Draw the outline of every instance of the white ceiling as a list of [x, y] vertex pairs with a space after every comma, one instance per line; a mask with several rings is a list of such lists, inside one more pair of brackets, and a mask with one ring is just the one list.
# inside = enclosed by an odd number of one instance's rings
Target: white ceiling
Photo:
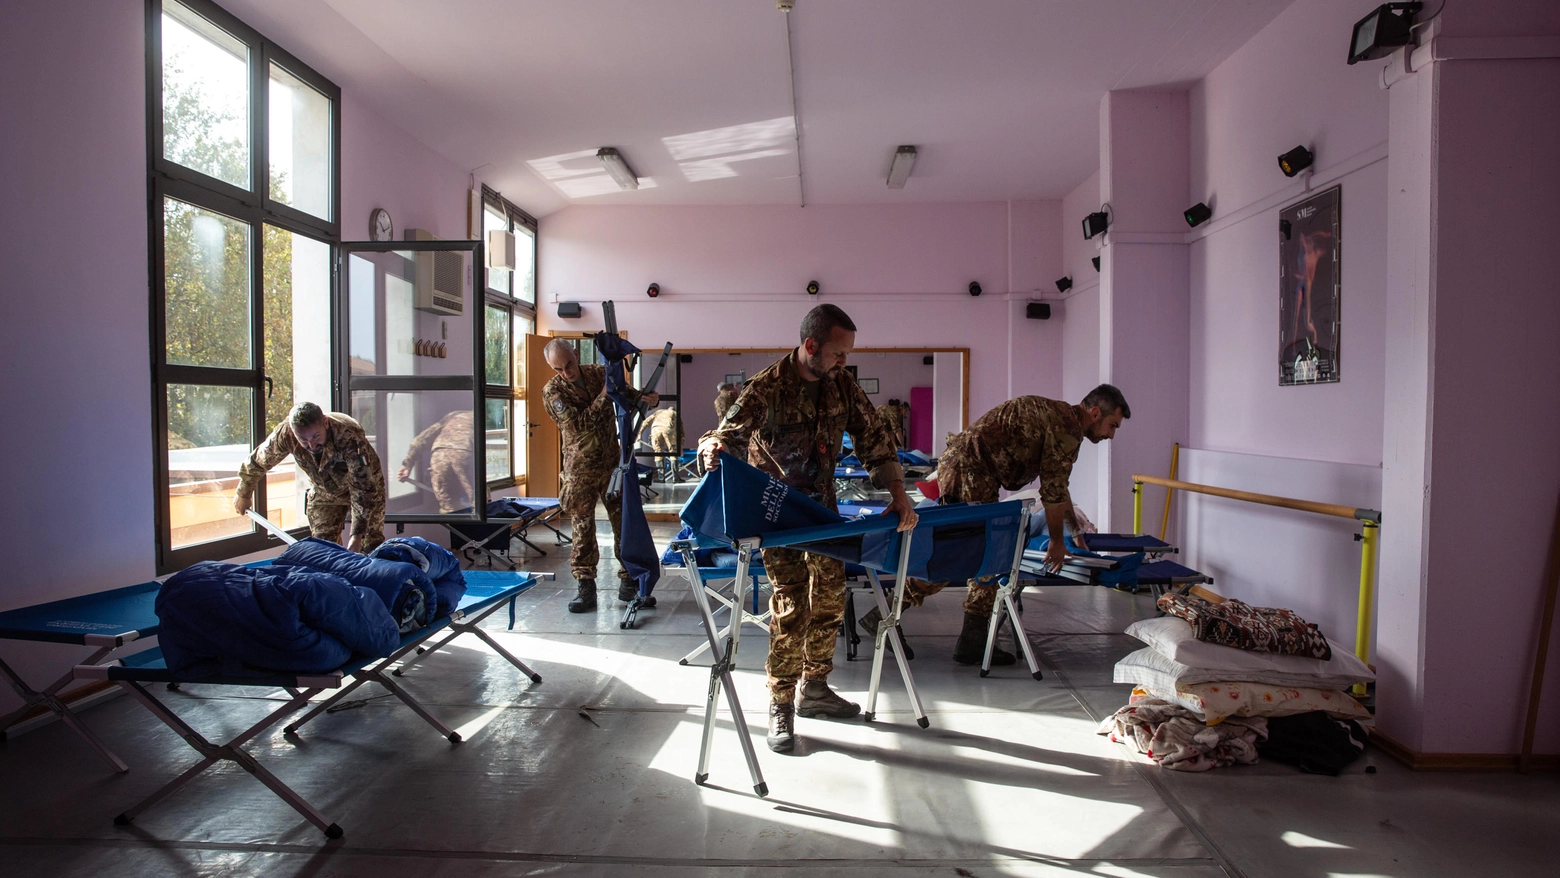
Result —
[[[769, 0], [234, 0], [218, 2], [321, 71], [353, 96], [539, 216], [571, 204], [795, 204], [803, 192], [808, 203], [950, 202], [1062, 197], [1098, 167], [1099, 99], [1108, 89], [1191, 85], [1272, 20], [1290, 0], [800, 0], [790, 15], [801, 139], [800, 188], [786, 49], [787, 17]], [[618, 191], [592, 156], [600, 146], [616, 146], [645, 181], [638, 191]], [[884, 183], [890, 156], [898, 144], [915, 144], [921, 154], [906, 188], [890, 191]]]

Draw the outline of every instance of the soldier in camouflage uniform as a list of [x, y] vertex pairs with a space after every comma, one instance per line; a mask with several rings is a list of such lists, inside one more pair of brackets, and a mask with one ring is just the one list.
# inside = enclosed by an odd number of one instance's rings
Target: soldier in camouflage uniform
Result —
[[724, 421], [727, 410], [736, 400], [740, 389], [734, 384], [723, 382], [718, 385], [714, 406], [717, 417], [717, 423]]
[[[870, 402], [844, 366], [854, 343], [855, 326], [838, 306], [823, 305], [813, 309], [801, 323], [801, 346], [748, 381], [720, 425], [701, 439], [699, 456], [707, 468], [717, 467], [719, 450], [746, 445], [747, 462], [830, 508], [836, 507], [834, 473], [842, 432], [847, 431], [856, 439], [855, 451], [869, 469], [872, 483], [893, 493], [886, 514], [898, 514], [900, 531], [914, 526], [916, 518], [891, 441]], [[787, 547], [763, 549], [763, 564], [772, 585], [769, 657], [766, 665], [771, 696], [768, 744], [773, 751], [787, 752], [794, 748], [794, 715], [849, 718], [861, 709], [832, 691], [827, 685], [846, 599], [843, 562]]]
[[234, 507], [241, 516], [250, 508], [255, 488], [270, 470], [291, 454], [299, 470], [309, 478], [314, 488], [307, 494], [305, 510], [312, 536], [340, 543], [349, 508], [353, 523], [348, 549], [366, 552], [383, 542], [386, 488], [379, 457], [357, 421], [344, 413], [326, 413], [313, 402], [297, 402], [284, 423], [278, 425], [241, 465]]
[[[563, 451], [563, 464], [560, 503], [572, 526], [571, 570], [578, 583], [578, 595], [569, 602], [568, 611], [579, 614], [597, 609], [596, 580], [599, 552], [596, 536], [595, 506], [599, 500], [605, 503], [614, 541], [614, 552], [619, 564], [619, 599], [628, 602], [636, 596], [639, 588], [623, 566], [620, 552], [621, 504], [606, 496], [612, 471], [621, 461], [614, 402], [605, 393], [605, 366], [580, 364], [571, 344], [556, 338], [544, 348], [544, 358], [555, 373], [543, 389], [543, 405], [548, 414], [559, 426]], [[658, 404], [659, 396], [653, 392], [642, 395], [651, 407]]]
[[877, 407], [877, 412], [892, 440], [896, 448], [905, 448], [905, 440], [902, 425], [902, 413], [896, 399]]
[[643, 423], [641, 437], [647, 434], [652, 450], [661, 455], [656, 458], [656, 467], [659, 471], [665, 465], [668, 479], [677, 466], [676, 456], [682, 449], [682, 427], [675, 408], [653, 410]]
[[[1002, 403], [952, 438], [939, 461], [937, 479], [941, 503], [987, 503], [999, 500], [999, 488], [1017, 492], [1038, 477], [1051, 541], [1044, 563], [1048, 570], [1058, 570], [1065, 556], [1064, 525], [1073, 524], [1075, 541], [1085, 548], [1073, 516], [1069, 490], [1070, 475], [1083, 438], [1095, 443], [1112, 438], [1123, 419], [1130, 417], [1130, 409], [1119, 389], [1102, 383], [1077, 406], [1037, 396], [1024, 396]], [[964, 664], [978, 664], [983, 657], [989, 619], [995, 605], [996, 583], [971, 579], [964, 605], [964, 624], [954, 649], [954, 661]], [[908, 579], [906, 585], [906, 606], [916, 606], [951, 583]], [[880, 616], [875, 608], [861, 618], [860, 625], [874, 631]], [[1013, 664], [1016, 657], [1004, 650], [993, 650], [993, 664]]]
[[476, 503], [472, 484], [473, 452], [473, 412], [457, 411], [448, 414], [417, 435], [410, 445], [397, 475], [400, 481], [409, 481], [411, 470], [426, 453], [428, 460], [425, 471], [442, 513], [448, 513], [471, 507]]

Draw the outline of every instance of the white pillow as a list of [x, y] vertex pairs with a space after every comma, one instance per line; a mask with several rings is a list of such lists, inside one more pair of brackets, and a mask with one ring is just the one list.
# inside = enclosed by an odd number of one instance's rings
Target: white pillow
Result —
[[[1360, 659], [1329, 641], [1333, 653], [1330, 660], [1249, 650], [1200, 641], [1194, 637], [1190, 623], [1180, 617], [1165, 616], [1135, 622], [1126, 629], [1126, 633], [1149, 645], [1165, 657], [1181, 665], [1196, 669], [1218, 671], [1220, 676], [1203, 676], [1194, 682], [1237, 681], [1256, 681], [1273, 682], [1277, 685], [1310, 686], [1317, 688], [1341, 688], [1346, 685], [1374, 680], [1376, 676]], [[1343, 680], [1343, 684], [1322, 686], [1299, 681], [1299, 677]], [[1284, 675], [1281, 683], [1264, 677], [1249, 676], [1254, 673], [1275, 673]]]
[[1168, 658], [1151, 647], [1145, 647], [1121, 659], [1114, 667], [1114, 682], [1131, 684], [1152, 690], [1173, 691], [1198, 683], [1217, 682], [1251, 682], [1282, 686], [1324, 689], [1342, 689], [1370, 678], [1354, 674], [1329, 674], [1295, 673], [1259, 669], [1239, 670], [1190, 667]]

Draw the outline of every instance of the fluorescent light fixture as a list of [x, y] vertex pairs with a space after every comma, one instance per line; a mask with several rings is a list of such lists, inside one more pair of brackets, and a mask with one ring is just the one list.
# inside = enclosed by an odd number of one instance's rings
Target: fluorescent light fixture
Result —
[[902, 145], [897, 148], [892, 160], [887, 179], [887, 188], [902, 189], [913, 168], [917, 154], [917, 148], [912, 145]]
[[596, 153], [598, 159], [602, 162], [608, 174], [622, 190], [631, 190], [639, 188], [639, 181], [637, 176], [627, 164], [617, 149], [610, 147], [602, 147]]
[[1424, 7], [1420, 2], [1393, 2], [1381, 5], [1354, 25], [1351, 37], [1351, 43], [1347, 63], [1352, 65], [1360, 61], [1382, 58], [1410, 42], [1414, 15]]

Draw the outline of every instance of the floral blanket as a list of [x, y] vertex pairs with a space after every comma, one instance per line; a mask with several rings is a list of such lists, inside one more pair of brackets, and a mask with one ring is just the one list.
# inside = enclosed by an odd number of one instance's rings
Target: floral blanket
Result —
[[1234, 764], [1251, 764], [1258, 762], [1257, 743], [1267, 738], [1267, 719], [1262, 717], [1230, 717], [1215, 726], [1209, 726], [1188, 709], [1153, 697], [1138, 697], [1103, 722], [1097, 733], [1119, 743], [1132, 743], [1138, 751], [1168, 769], [1182, 771], [1203, 771]]
[[1159, 598], [1157, 605], [1161, 611], [1184, 619], [1191, 624], [1194, 636], [1201, 641], [1243, 649], [1287, 655], [1298, 655], [1323, 660], [1331, 659], [1331, 647], [1317, 627], [1289, 609], [1256, 607], [1231, 599], [1216, 603], [1195, 596], [1170, 593]]

